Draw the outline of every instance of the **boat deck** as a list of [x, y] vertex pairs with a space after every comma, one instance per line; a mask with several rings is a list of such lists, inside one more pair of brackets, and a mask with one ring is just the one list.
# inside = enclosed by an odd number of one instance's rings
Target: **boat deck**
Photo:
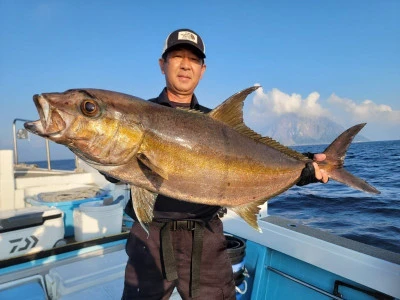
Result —
[[[297, 299], [328, 299], [343, 299], [333, 293], [334, 287], [344, 289], [343, 284], [352, 287], [343, 294], [346, 299], [371, 299], [358, 294], [373, 293], [380, 299], [393, 299], [384, 294], [400, 297], [400, 287], [398, 283], [400, 267], [400, 254], [369, 246], [301, 225], [279, 217], [271, 216], [261, 219], [260, 223], [263, 233], [259, 233], [250, 228], [245, 228], [239, 219], [234, 219], [228, 214], [224, 222], [227, 231], [243, 237], [247, 240], [245, 263], [249, 275], [246, 279], [248, 294], [240, 295], [240, 299]], [[104, 238], [79, 242], [71, 240], [69, 244], [37, 253], [0, 261], [0, 292], [2, 284], [13, 281], [20, 284], [19, 279], [30, 277], [37, 281], [38, 275], [44, 283], [42, 292], [46, 293], [46, 285], [51, 299], [86, 299], [88, 295], [96, 295], [96, 299], [119, 299], [123, 283], [124, 266], [127, 258], [124, 249], [127, 232]], [[176, 292], [171, 299], [180, 299]], [[79, 276], [74, 276], [74, 270], [79, 270]], [[331, 269], [333, 264], [337, 267], [337, 272]], [[99, 286], [99, 275], [104, 279]], [[249, 238], [253, 233], [257, 238]]]
[[[229, 210], [223, 219], [225, 232], [246, 240], [246, 250], [245, 265], [249, 274], [247, 278], [247, 294], [237, 296], [241, 299], [313, 299], [372, 299], [368, 293], [372, 293], [380, 299], [389, 299], [400, 298], [400, 254], [377, 248], [298, 224], [293, 221], [273, 216], [268, 216], [259, 220], [262, 233], [255, 231]], [[89, 239], [82, 242], [75, 241], [73, 237], [65, 237], [65, 245], [56, 245], [52, 248], [7, 259], [0, 260], [0, 293], [15, 287], [17, 293], [25, 291], [12, 299], [24, 298], [27, 292], [22, 289], [32, 283], [38, 292], [43, 294], [45, 299], [85, 299], [92, 295], [97, 299], [120, 299], [121, 287], [125, 262], [124, 249], [128, 233], [127, 228], [131, 225], [126, 225], [119, 234], [97, 239]], [[49, 196], [50, 204], [53, 197], [58, 203], [62, 200], [55, 195], [65, 195], [68, 189], [67, 200], [79, 198], [76, 193], [88, 192], [91, 187], [105, 187], [108, 183], [98, 172], [49, 170], [26, 165], [14, 166], [10, 163], [6, 168], [3, 163], [2, 182], [3, 191], [10, 190], [6, 197], [4, 191], [0, 200], [0, 209], [12, 209], [24, 207], [30, 200]], [[128, 199], [129, 191], [125, 185], [112, 185], [113, 199]], [[111, 265], [107, 266], [92, 262], [96, 259], [106, 263], [108, 256], [114, 257], [116, 252], [122, 261], [118, 265], [111, 259]], [[96, 276], [104, 273], [107, 280], [99, 284]], [[58, 273], [66, 281], [53, 282]], [[71, 221], [65, 221], [65, 230], [74, 225]], [[72, 264], [79, 274], [68, 273]], [[2, 156], [12, 161], [11, 154], [2, 152]], [[180, 299], [176, 292], [172, 299]], [[70, 283], [71, 289], [63, 288]], [[91, 268], [86, 268], [88, 261]]]

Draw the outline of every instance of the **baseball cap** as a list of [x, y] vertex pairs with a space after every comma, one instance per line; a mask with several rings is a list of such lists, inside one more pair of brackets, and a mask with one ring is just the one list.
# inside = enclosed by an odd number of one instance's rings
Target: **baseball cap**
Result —
[[201, 37], [197, 33], [192, 30], [188, 29], [178, 29], [169, 34], [165, 42], [162, 54], [162, 56], [173, 48], [178, 45], [189, 45], [195, 48], [201, 58], [206, 58], [205, 51], [205, 46]]

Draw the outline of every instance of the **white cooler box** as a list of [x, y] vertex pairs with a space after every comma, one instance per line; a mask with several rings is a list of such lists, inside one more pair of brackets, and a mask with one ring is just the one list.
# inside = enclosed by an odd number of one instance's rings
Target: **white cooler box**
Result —
[[0, 260], [2, 260], [53, 248], [59, 242], [64, 241], [64, 230], [63, 213], [60, 209], [45, 207], [28, 207], [28, 208], [0, 211]]

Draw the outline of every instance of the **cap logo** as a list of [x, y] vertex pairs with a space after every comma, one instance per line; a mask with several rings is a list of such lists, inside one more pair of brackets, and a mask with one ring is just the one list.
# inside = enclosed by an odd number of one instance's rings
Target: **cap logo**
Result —
[[193, 34], [192, 32], [186, 31], [180, 31], [178, 34], [178, 40], [187, 40], [193, 42], [197, 44], [198, 39], [197, 35]]

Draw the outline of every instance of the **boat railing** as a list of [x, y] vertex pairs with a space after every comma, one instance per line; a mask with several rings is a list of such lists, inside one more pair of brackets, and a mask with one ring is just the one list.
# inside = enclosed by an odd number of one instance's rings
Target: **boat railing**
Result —
[[[31, 120], [22, 119], [16, 118], [13, 122], [13, 133], [14, 153], [14, 163], [17, 164], [19, 163], [18, 158], [18, 150], [17, 139], [28, 139], [29, 135], [28, 131], [24, 128], [17, 129], [16, 123], [19, 122], [30, 122]], [[52, 170], [51, 165], [51, 157], [50, 153], [49, 140], [44, 138], [45, 142], [46, 150], [47, 168], [48, 170]], [[77, 167], [77, 158], [75, 155], [75, 164]]]

